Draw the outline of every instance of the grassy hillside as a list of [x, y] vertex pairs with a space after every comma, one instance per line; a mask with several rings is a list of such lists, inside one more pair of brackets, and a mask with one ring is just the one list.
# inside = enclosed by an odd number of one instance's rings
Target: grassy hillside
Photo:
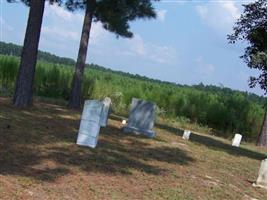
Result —
[[0, 97], [0, 199], [99, 199], [167, 199], [174, 200], [195, 199], [209, 199], [213, 200], [220, 199], [234, 200], [239, 199], [250, 200], [254, 198], [259, 199], [267, 199], [267, 194], [265, 190], [252, 187], [252, 182], [256, 180], [261, 160], [267, 157], [267, 151], [253, 146], [249, 144], [243, 143], [240, 148], [231, 147], [229, 141], [199, 133], [193, 133], [190, 141], [181, 140], [181, 129], [165, 122], [158, 123], [155, 128], [157, 135], [154, 140], [132, 135], [125, 135], [121, 130], [120, 117], [114, 115], [110, 118], [108, 127], [101, 128], [99, 143], [96, 149], [75, 146], [80, 117], [80, 112], [68, 110], [63, 106], [36, 101], [34, 107], [21, 110], [10, 106], [9, 99]]

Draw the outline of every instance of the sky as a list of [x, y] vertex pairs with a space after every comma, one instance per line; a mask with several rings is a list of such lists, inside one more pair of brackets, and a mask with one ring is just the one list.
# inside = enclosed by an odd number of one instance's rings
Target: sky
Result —
[[[248, 78], [259, 74], [256, 70], [249, 69], [240, 57], [244, 52], [246, 46], [246, 42], [240, 42], [234, 45], [227, 42], [227, 34], [232, 34], [232, 28], [235, 22], [240, 16], [243, 10], [242, 4], [247, 4], [253, 0], [189, 0], [185, 1], [175, 0], [162, 0], [154, 4], [157, 14], [157, 18], [153, 20], [139, 20], [131, 23], [131, 30], [134, 34], [134, 37], [130, 39], [124, 38], [118, 38], [113, 34], [103, 29], [100, 22], [94, 23], [92, 27], [87, 58], [87, 63], [94, 63], [108, 68], [145, 76], [166, 81], [189, 85], [198, 84], [201, 82], [206, 85], [210, 84], [255, 93], [262, 96], [265, 92], [259, 88], [250, 89], [248, 86]], [[40, 41], [39, 49], [61, 56], [77, 59], [78, 50], [84, 14], [82, 11], [74, 13], [69, 12], [62, 8], [52, 5], [46, 4]], [[8, 3], [4, 0], [0, 0], [1, 6], [0, 20], [1, 30], [0, 37], [1, 41], [10, 42], [22, 45], [23, 43], [29, 9], [21, 3]]]

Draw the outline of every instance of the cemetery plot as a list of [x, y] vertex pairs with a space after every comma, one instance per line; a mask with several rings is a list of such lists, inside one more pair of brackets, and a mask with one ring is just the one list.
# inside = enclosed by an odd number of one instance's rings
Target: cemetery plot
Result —
[[252, 187], [251, 183], [256, 181], [261, 161], [267, 157], [267, 150], [257, 147], [253, 144], [245, 143], [238, 149], [231, 146], [231, 141], [204, 133], [198, 134], [191, 128], [190, 143], [182, 139], [183, 131], [169, 121], [162, 121], [154, 127], [157, 137], [154, 141], [143, 137], [137, 137], [121, 132], [121, 122], [124, 117], [114, 116], [109, 120], [110, 126], [101, 130], [98, 138], [101, 143], [96, 149], [83, 148], [73, 143], [77, 138], [75, 131], [80, 123], [80, 112], [69, 110], [62, 106], [35, 101], [34, 109], [18, 110], [9, 105], [10, 101], [0, 97], [0, 199], [86, 199], [202, 199], [222, 200], [253, 199], [267, 200], [267, 193], [265, 189]]

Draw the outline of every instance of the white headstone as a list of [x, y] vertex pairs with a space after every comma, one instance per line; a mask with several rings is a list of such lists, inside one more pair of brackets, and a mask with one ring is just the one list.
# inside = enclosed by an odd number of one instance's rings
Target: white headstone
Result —
[[124, 125], [128, 122], [126, 120], [122, 120], [122, 125]]
[[81, 118], [80, 126], [77, 141], [76, 143], [79, 145], [93, 147], [91, 148], [95, 148], [97, 144], [99, 132], [100, 130], [100, 120], [102, 112], [103, 107], [103, 103], [100, 101], [92, 100], [89, 100], [85, 101], [83, 112]]
[[232, 141], [232, 146], [234, 146], [239, 147], [242, 139], [242, 135], [238, 134], [235, 134], [235, 135]]
[[258, 175], [258, 177], [255, 184], [253, 184], [253, 186], [265, 188], [267, 189], [267, 159], [263, 159], [265, 160], [262, 160]]
[[100, 121], [100, 126], [102, 127], [106, 127], [108, 123], [109, 110], [111, 103], [111, 99], [107, 97], [103, 100], [103, 107], [101, 116]]
[[189, 140], [191, 132], [188, 130], [184, 130], [183, 137], [182, 138], [186, 140]]

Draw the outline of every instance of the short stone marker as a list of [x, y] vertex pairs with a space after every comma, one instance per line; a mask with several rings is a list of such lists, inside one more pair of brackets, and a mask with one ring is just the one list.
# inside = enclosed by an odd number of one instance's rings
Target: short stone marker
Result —
[[242, 139], [242, 135], [238, 134], [235, 134], [235, 135], [232, 141], [232, 146], [239, 147]]
[[122, 120], [122, 125], [126, 125], [127, 121], [126, 120]]
[[122, 129], [126, 133], [135, 133], [139, 134], [140, 133], [146, 136], [151, 138], [155, 137], [155, 133], [152, 129], [154, 125], [155, 116], [156, 112], [156, 105], [155, 103], [137, 99], [133, 97], [132, 101], [130, 113], [128, 121], [127, 126]]
[[101, 116], [100, 121], [100, 126], [102, 127], [106, 127], [108, 123], [109, 110], [111, 103], [111, 99], [108, 97], [107, 97], [102, 101], [103, 103], [103, 107]]
[[88, 100], [86, 101], [85, 102], [83, 112], [81, 118], [80, 126], [77, 141], [76, 143], [79, 145], [93, 147], [91, 148], [95, 148], [97, 144], [99, 132], [100, 130], [100, 119], [102, 114], [103, 104], [101, 101], [93, 100]]
[[186, 140], [189, 140], [191, 132], [188, 130], [184, 130], [183, 137], [182, 138]]
[[253, 185], [255, 187], [257, 187], [266, 188], [267, 190], [267, 159], [263, 159], [265, 160], [262, 160], [260, 168], [258, 173], [258, 177], [255, 184], [254, 182]]

